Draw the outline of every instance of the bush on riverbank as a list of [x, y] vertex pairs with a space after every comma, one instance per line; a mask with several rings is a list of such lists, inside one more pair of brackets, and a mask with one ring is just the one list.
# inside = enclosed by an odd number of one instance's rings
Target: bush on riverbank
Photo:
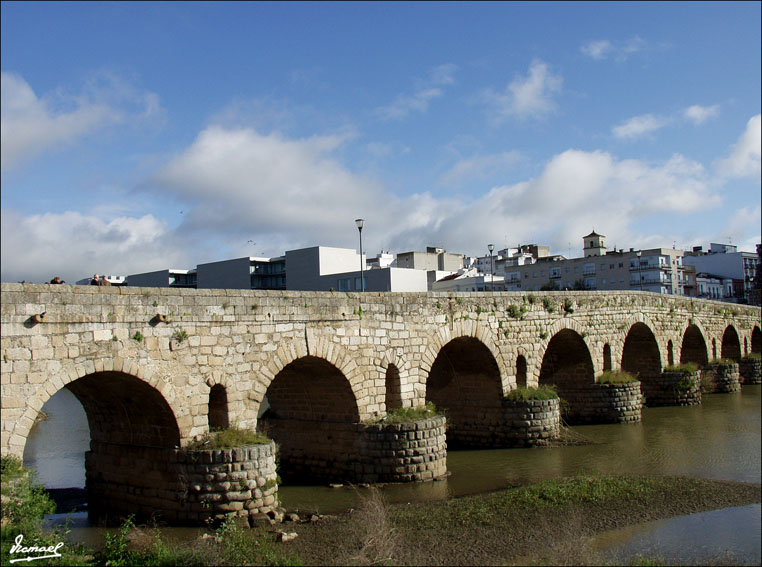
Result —
[[508, 393], [505, 399], [508, 401], [519, 401], [540, 400], [557, 399], [558, 395], [554, 387], [546, 385], [543, 385], [536, 388], [520, 386]]

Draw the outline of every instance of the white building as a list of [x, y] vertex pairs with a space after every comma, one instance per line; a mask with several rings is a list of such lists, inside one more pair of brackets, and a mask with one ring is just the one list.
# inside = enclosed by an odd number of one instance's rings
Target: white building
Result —
[[686, 253], [684, 260], [685, 264], [695, 266], [697, 274], [702, 273], [710, 274], [715, 277], [735, 280], [731, 287], [731, 291], [722, 296], [727, 300], [743, 301], [754, 285], [754, 279], [759, 261], [758, 254], [750, 252], [738, 252], [736, 245], [711, 243], [709, 252], [704, 253], [702, 247], [695, 247], [692, 252]]

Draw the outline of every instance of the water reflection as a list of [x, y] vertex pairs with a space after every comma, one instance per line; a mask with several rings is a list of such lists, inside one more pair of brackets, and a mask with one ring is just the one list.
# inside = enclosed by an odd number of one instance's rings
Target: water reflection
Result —
[[762, 507], [759, 503], [747, 506], [735, 507], [635, 525], [623, 529], [610, 531], [592, 538], [591, 545], [593, 550], [602, 552], [605, 559], [613, 563], [624, 563], [637, 554], [665, 561], [669, 564], [686, 565], [710, 562], [720, 562], [724, 564], [762, 564], [762, 544], [759, 539], [762, 526]]

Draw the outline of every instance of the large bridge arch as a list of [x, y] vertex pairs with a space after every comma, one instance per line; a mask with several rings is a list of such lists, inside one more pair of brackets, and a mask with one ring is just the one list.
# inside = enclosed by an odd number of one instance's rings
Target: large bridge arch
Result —
[[347, 378], [341, 370], [323, 358], [307, 355], [296, 359], [283, 367], [269, 383], [266, 392], [269, 408], [259, 419], [258, 428], [263, 431], [278, 444], [281, 465], [280, 474], [286, 480], [298, 478], [305, 481], [324, 480], [351, 480], [356, 473], [355, 466], [358, 457], [356, 445], [360, 416], [356, 396]]
[[720, 358], [729, 359], [738, 362], [740, 361], [742, 355], [741, 342], [738, 333], [733, 325], [728, 325], [723, 334], [721, 344]]
[[419, 365], [419, 381], [416, 388], [417, 404], [423, 403], [426, 397], [427, 387], [427, 381], [433, 366], [443, 347], [455, 339], [464, 338], [474, 339], [489, 351], [497, 366], [501, 390], [503, 395], [515, 387], [515, 383], [509, 382], [510, 378], [506, 376], [505, 369], [508, 367], [500, 350], [494, 342], [492, 331], [480, 321], [472, 319], [467, 319], [454, 322], [452, 329], [446, 326], [439, 328], [429, 339]]
[[694, 321], [689, 324], [684, 331], [682, 341], [680, 353], [680, 363], [682, 364], [690, 362], [694, 363], [703, 368], [708, 365], [709, 357], [708, 351], [709, 347], [706, 340], [706, 332], [702, 330], [701, 325]]
[[593, 361], [588, 347], [581, 334], [570, 328], [562, 328], [550, 338], [543, 356], [539, 379], [539, 385], [551, 385], [555, 386], [560, 397], [568, 402], [567, 417], [574, 418], [579, 412], [580, 408], [585, 402], [585, 395], [595, 382]]
[[445, 411], [448, 420], [447, 437], [449, 445], [467, 445], [478, 443], [478, 436], [488, 436], [489, 432], [502, 424], [502, 410], [503, 388], [500, 369], [494, 355], [486, 345], [473, 336], [461, 336], [452, 339], [441, 348], [428, 374], [426, 381], [426, 399]]
[[662, 371], [662, 358], [657, 340], [651, 328], [642, 322], [637, 322], [631, 326], [625, 339], [622, 351], [621, 369], [632, 374], [641, 382], [641, 389], [646, 398], [653, 392], [657, 390]]
[[[179, 435], [176, 444], [180, 444], [184, 441], [190, 439], [192, 422], [188, 419], [184, 420], [186, 427], [182, 427], [181, 415], [186, 415], [191, 411], [185, 403], [178, 408], [174, 403], [183, 401], [176, 398], [175, 386], [171, 381], [161, 378], [168, 373], [148, 370], [142, 365], [139, 359], [117, 359], [110, 357], [102, 357], [63, 365], [57, 373], [52, 375], [28, 398], [24, 414], [15, 422], [11, 437], [10, 447], [17, 456], [22, 457], [28, 436], [44, 404], [56, 393], [64, 388], [69, 389], [79, 399], [78, 390], [82, 391], [82, 386], [72, 386], [75, 382], [96, 375], [100, 376], [99, 387], [103, 389], [103, 394], [108, 395], [110, 386], [121, 384], [119, 376], [130, 376], [136, 388], [142, 391], [155, 393], [161, 396], [161, 402], [156, 401], [157, 406], [166, 404]], [[117, 382], [110, 382], [112, 377], [117, 377]], [[153, 399], [153, 394], [149, 394], [149, 399]], [[80, 400], [87, 413], [84, 402]], [[89, 422], [92, 417], [88, 414]]]

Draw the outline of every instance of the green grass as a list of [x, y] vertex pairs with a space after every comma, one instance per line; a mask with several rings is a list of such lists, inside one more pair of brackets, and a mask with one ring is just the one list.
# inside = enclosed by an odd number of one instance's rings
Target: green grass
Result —
[[665, 371], [674, 372], [685, 372], [691, 374], [699, 370], [699, 366], [696, 363], [690, 362], [677, 365], [670, 365], [664, 368]]
[[626, 371], [610, 371], [610, 370], [602, 373], [596, 380], [598, 384], [621, 384], [630, 383], [638, 381], [636, 376]]
[[370, 425], [378, 423], [409, 423], [440, 415], [439, 411], [436, 407], [434, 403], [429, 401], [425, 405], [421, 405], [417, 407], [399, 408], [392, 409], [387, 411], [386, 415], [366, 422], [366, 424]]
[[732, 365], [737, 364], [737, 362], [730, 359], [721, 358], [717, 359], [710, 360], [710, 364], [724, 366], [728, 366]]
[[205, 434], [198, 439], [189, 444], [185, 449], [192, 450], [226, 449], [250, 445], [257, 445], [266, 444], [271, 441], [266, 435], [253, 431], [233, 426], [223, 430], [210, 432]]
[[762, 359], [762, 354], [760, 353], [749, 353], [743, 357], [743, 360], [758, 360]]
[[506, 396], [506, 400], [511, 401], [546, 400], [549, 399], [557, 399], [558, 395], [554, 387], [545, 385], [543, 385], [537, 388], [520, 386], [513, 390]]

